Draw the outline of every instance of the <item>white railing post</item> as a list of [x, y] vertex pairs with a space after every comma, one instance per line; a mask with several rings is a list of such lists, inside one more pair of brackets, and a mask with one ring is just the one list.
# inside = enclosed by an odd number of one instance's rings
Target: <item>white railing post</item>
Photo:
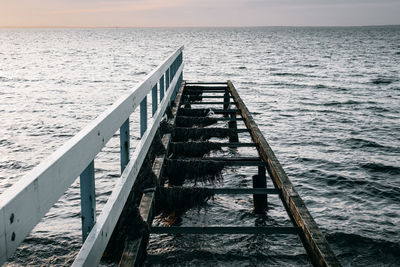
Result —
[[120, 160], [121, 168], [121, 172], [122, 174], [124, 170], [126, 165], [128, 164], [130, 156], [129, 157], [130, 143], [130, 137], [129, 120], [129, 116], [128, 119], [124, 122], [120, 128]]
[[166, 71], [165, 78], [166, 82], [166, 86], [165, 90], [168, 90], [170, 83], [170, 78], [169, 67]]
[[157, 84], [155, 84], [152, 89], [152, 118], [156, 112], [158, 107], [158, 103], [157, 88]]
[[82, 173], [80, 176], [80, 181], [81, 203], [81, 208], [82, 230], [82, 241], [84, 242], [89, 233], [93, 227], [95, 223], [96, 217], [96, 211], [95, 188], [94, 164], [93, 160]]
[[147, 96], [141, 101], [140, 106], [140, 136], [142, 137], [147, 129]]
[[159, 82], [160, 98], [160, 103], [163, 100], [165, 91], [164, 90], [164, 75], [162, 75]]

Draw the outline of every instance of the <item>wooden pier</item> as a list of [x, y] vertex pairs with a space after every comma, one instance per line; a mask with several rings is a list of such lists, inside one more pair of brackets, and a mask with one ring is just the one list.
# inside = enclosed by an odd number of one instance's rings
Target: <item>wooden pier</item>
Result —
[[[249, 111], [231, 82], [193, 83], [183, 81], [183, 60], [181, 47], [151, 73], [135, 90], [121, 99], [50, 157], [0, 196], [0, 263], [5, 262], [34, 227], [76, 178], [80, 176], [83, 244], [73, 266], [97, 266], [102, 257], [111, 258], [122, 266], [138, 266], [143, 262], [150, 233], [185, 234], [277, 234], [298, 235], [313, 266], [341, 266], [333, 252], [258, 127]], [[231, 195], [248, 194], [253, 195], [253, 212], [258, 213], [267, 212], [269, 194], [279, 197], [292, 223], [292, 227], [248, 226], [156, 226], [152, 225], [159, 190], [185, 190], [185, 179], [193, 175], [200, 179], [199, 173], [186, 167], [193, 162], [200, 166], [216, 166], [216, 173], [226, 166], [254, 166], [258, 172], [253, 177], [253, 188], [225, 188], [222, 181], [217, 187], [195, 188], [205, 190], [210, 194], [227, 194]], [[121, 175], [100, 215], [96, 218], [94, 158], [118, 129], [120, 133]], [[206, 156], [208, 151], [223, 147], [245, 147], [255, 149], [257, 157], [220, 157]], [[142, 137], [133, 155], [129, 155], [130, 142], [129, 117], [140, 106], [140, 133]], [[147, 113], [147, 93], [151, 93], [151, 117]], [[267, 188], [267, 179], [271, 179], [274, 188]], [[240, 142], [243, 134], [248, 134], [247, 142]], [[170, 170], [182, 166], [183, 173]], [[223, 126], [213, 127], [215, 123]], [[194, 147], [197, 152], [189, 150]]]

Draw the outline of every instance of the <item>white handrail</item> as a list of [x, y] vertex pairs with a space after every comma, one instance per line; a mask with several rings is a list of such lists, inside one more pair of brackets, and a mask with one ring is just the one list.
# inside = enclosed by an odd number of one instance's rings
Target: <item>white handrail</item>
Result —
[[[70, 186], [86, 169], [109, 140], [127, 120], [148, 94], [161, 79], [169, 82], [166, 95], [154, 116], [150, 129], [157, 126], [161, 115], [161, 110], [165, 110], [165, 105], [174, 95], [176, 85], [182, 78], [182, 56], [183, 46], [177, 50], [146, 77], [147, 78], [126, 96], [120, 99], [75, 136], [44, 161], [0, 195], [0, 265], [4, 262], [13, 254], [17, 247], [31, 231], [53, 205]], [[128, 184], [132, 184], [138, 170], [142, 162], [136, 154], [144, 153], [136, 149], [135, 154], [134, 167], [131, 160], [126, 167], [132, 168], [129, 175], [126, 174], [129, 168], [126, 168], [118, 183], [116, 189], [122, 180], [129, 180]], [[138, 148], [143, 148], [147, 154], [147, 140], [151, 135], [149, 129], [142, 139]], [[159, 88], [164, 88], [164, 85], [159, 85]], [[107, 231], [113, 231], [110, 227]], [[124, 202], [119, 204], [123, 207]], [[110, 198], [114, 195], [114, 190]]]
[[113, 190], [99, 217], [97, 222], [90, 233], [81, 249], [73, 265], [74, 266], [97, 266], [100, 260], [110, 238], [114, 228], [122, 211], [123, 205], [120, 203], [125, 203], [128, 197], [135, 180], [156, 132], [167, 107], [169, 103], [169, 100], [175, 91], [173, 89], [178, 82], [181, 73], [183, 68], [183, 63], [178, 70], [175, 78], [171, 81], [170, 88], [167, 93], [154, 117], [150, 121], [150, 126], [144, 134], [131, 159]]

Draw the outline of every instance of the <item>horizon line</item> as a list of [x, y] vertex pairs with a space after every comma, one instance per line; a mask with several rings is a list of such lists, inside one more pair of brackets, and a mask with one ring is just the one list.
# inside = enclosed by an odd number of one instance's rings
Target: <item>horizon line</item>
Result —
[[400, 24], [366, 24], [364, 25], [242, 25], [240, 26], [236, 25], [225, 26], [221, 25], [217, 26], [42, 26], [38, 25], [32, 26], [0, 26], [0, 29], [47, 29], [45, 28], [52, 29], [69, 29], [67, 28], [75, 29], [80, 28], [97, 29], [124, 28], [128, 29], [129, 28], [250, 28], [273, 27], [308, 27], [321, 28], [336, 27], [340, 28], [351, 27], [391, 27], [400, 26]]

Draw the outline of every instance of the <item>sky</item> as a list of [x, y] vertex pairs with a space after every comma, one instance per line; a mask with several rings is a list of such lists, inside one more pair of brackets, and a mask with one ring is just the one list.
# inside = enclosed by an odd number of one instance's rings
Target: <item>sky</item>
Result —
[[374, 25], [400, 25], [400, 0], [121, 0], [0, 0], [0, 27], [169, 27], [218, 26], [351, 26]]

